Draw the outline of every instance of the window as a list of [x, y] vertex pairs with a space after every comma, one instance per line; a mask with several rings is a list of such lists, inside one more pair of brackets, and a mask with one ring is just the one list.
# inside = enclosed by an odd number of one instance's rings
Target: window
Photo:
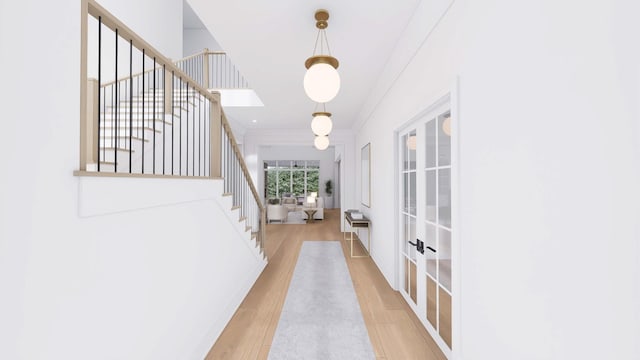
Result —
[[265, 180], [265, 194], [266, 198], [278, 198], [283, 196], [283, 194], [289, 194], [292, 196], [306, 196], [312, 192], [319, 193], [319, 178], [320, 162], [317, 160], [313, 161], [297, 160], [280, 160], [276, 161], [272, 160], [264, 162]]

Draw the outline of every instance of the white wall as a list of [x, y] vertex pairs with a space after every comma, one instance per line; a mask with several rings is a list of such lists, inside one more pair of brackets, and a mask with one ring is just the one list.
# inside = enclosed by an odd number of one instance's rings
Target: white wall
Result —
[[[258, 166], [267, 160], [320, 160], [319, 185], [319, 191], [318, 196], [327, 197], [325, 191], [325, 183], [328, 179], [335, 183], [334, 172], [334, 156], [335, 152], [332, 146], [322, 152], [314, 148], [313, 145], [301, 146], [281, 146], [266, 145], [258, 147]], [[264, 194], [264, 171], [259, 171], [257, 184], [259, 193], [262, 195]]]
[[[265, 129], [261, 130], [249, 129], [244, 136], [244, 142], [245, 160], [252, 177], [256, 184], [261, 184], [262, 160], [260, 152], [260, 146], [264, 145], [279, 146], [312, 146], [314, 135], [309, 129], [288, 129], [284, 130], [272, 129]], [[350, 130], [341, 130], [335, 129], [330, 136], [331, 145], [334, 146], [334, 156], [340, 156], [342, 169], [341, 174], [341, 179], [335, 181], [341, 181], [341, 205], [334, 204], [334, 207], [340, 207], [342, 210], [352, 208], [355, 204], [354, 156], [353, 142], [354, 136]]]
[[[119, 0], [102, 0], [97, 2], [134, 32], [167, 58], [175, 60], [182, 58], [183, 27], [182, 23], [183, 1], [176, 0], [149, 1], [149, 0], [130, 2]], [[101, 37], [102, 63], [102, 82], [106, 83], [115, 79], [114, 69], [115, 65], [115, 33], [103, 25]], [[88, 77], [97, 79], [98, 69], [98, 20], [92, 17], [88, 17]], [[128, 77], [130, 61], [129, 56], [130, 45], [128, 40], [119, 36], [118, 47], [118, 78]], [[133, 49], [132, 74], [142, 72], [141, 50]], [[147, 58], [145, 62], [145, 69], [153, 68], [153, 58]]]
[[183, 0], [138, 0], [134, 1], [120, 0], [100, 0], [97, 2], [114, 15], [135, 32], [164, 55], [174, 60], [182, 59], [183, 50], [182, 46], [183, 34]]
[[[454, 337], [455, 359], [639, 359], [637, 340], [640, 336], [639, 202], [640, 112], [640, 49], [635, 45], [640, 27], [633, 17], [640, 9], [638, 4], [627, 1], [591, 2], [541, 0], [527, 3], [498, 0], [480, 2], [458, 0], [423, 44], [429, 28], [410, 25], [403, 39], [404, 49], [417, 49], [403, 54], [404, 62], [392, 58], [389, 63], [395, 67], [382, 76], [361, 114], [362, 128], [356, 128], [355, 163], [359, 165], [359, 149], [364, 143], [372, 142], [372, 209], [362, 208], [373, 220], [373, 258], [391, 283], [395, 283], [396, 230], [392, 221], [395, 205], [394, 192], [394, 132], [459, 82], [458, 133], [460, 144], [460, 222], [455, 225], [461, 237], [462, 265], [461, 281], [460, 308], [454, 309], [460, 318], [459, 337]], [[429, 22], [429, 4], [423, 2], [411, 24]]]
[[212, 51], [221, 51], [223, 50], [213, 37], [211, 35], [207, 29], [183, 29], [183, 58], [201, 52], [206, 48]]
[[[259, 264], [250, 248], [236, 237], [229, 221], [211, 222], [224, 216], [213, 197], [212, 182], [163, 180], [160, 193], [172, 198], [163, 205], [145, 203], [133, 184], [157, 186], [154, 181], [111, 179], [116, 186], [92, 196], [113, 202], [110, 213], [93, 212], [90, 217], [80, 208], [89, 193], [81, 187], [81, 180], [71, 174], [78, 167], [79, 117], [80, 2], [21, 1], [12, 3], [9, 10], [3, 1], [0, 6], [0, 54], [0, 65], [7, 70], [3, 79], [5, 89], [0, 104], [4, 110], [0, 142], [3, 164], [0, 170], [0, 289], [0, 359], [201, 359], [213, 342], [244, 285], [255, 273]], [[42, 56], [46, 57], [46, 70], [42, 66]], [[177, 54], [181, 53], [181, 44], [177, 41]], [[162, 7], [154, 4], [151, 9]]]

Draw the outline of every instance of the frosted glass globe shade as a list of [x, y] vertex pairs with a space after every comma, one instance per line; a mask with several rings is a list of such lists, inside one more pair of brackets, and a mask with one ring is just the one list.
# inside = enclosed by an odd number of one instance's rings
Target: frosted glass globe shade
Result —
[[315, 115], [311, 123], [311, 127], [314, 134], [320, 136], [326, 136], [331, 132], [332, 128], [332, 122], [329, 116], [323, 115]]
[[328, 148], [329, 144], [329, 138], [326, 136], [316, 136], [315, 140], [314, 141], [314, 146], [319, 150], [324, 150]]
[[313, 101], [320, 103], [325, 103], [330, 101], [338, 94], [340, 87], [340, 77], [336, 69], [331, 65], [324, 63], [318, 63], [311, 66], [306, 72], [304, 78], [304, 88], [307, 95]]

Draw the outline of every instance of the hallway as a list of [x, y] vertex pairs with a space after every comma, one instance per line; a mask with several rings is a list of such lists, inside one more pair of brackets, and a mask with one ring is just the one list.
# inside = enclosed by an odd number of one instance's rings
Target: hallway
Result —
[[[341, 214], [339, 209], [325, 209], [325, 220], [303, 225], [287, 225], [273, 224], [267, 225], [266, 252], [269, 258], [269, 263], [205, 359], [266, 359], [268, 354], [303, 240], [342, 240], [340, 229]], [[351, 259], [347, 257], [347, 262], [370, 338], [377, 359], [446, 359], [400, 295], [389, 286], [383, 276], [370, 258]], [[345, 243], [341, 241], [344, 255], [349, 251]]]

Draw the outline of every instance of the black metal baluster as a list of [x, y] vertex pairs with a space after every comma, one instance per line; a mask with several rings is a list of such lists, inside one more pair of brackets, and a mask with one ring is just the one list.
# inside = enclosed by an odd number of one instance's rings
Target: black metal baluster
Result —
[[202, 154], [201, 145], [202, 135], [201, 126], [203, 106], [204, 103], [202, 93], [199, 98], [200, 102], [200, 105], [198, 115], [198, 153], [199, 155], [198, 160], [199, 158], [198, 167], [198, 176], [201, 176]]
[[156, 144], [156, 105], [157, 107], [156, 100], [156, 71], [157, 73], [156, 64], [156, 58], [154, 55], [153, 70], [153, 111], [152, 115], [153, 127], [153, 142], [152, 165], [152, 174], [156, 175], [155, 174], [155, 164]]
[[[194, 109], [194, 113], [192, 116], [192, 122], [193, 120], [192, 129], [192, 176], [195, 176], [195, 107]], [[194, 97], [194, 102], [195, 104], [196, 100]], [[198, 104], [198, 108], [200, 106], [199, 102]]]
[[167, 95], [166, 93], [167, 89], [166, 84], [166, 64], [163, 64], [162, 83], [164, 91], [163, 102], [162, 108], [163, 108], [163, 130], [162, 153], [162, 172], [165, 176], [165, 160], [166, 156], [165, 152], [166, 146], [166, 125], [165, 127], [166, 121], [166, 99]]
[[132, 171], [132, 147], [133, 125], [133, 78], [132, 69], [133, 63], [132, 56], [133, 48], [132, 43], [132, 39], [130, 39], [130, 59], [129, 66], [130, 64], [129, 85], [129, 105], [130, 109], [129, 114], [130, 112], [129, 127], [129, 173], [133, 172]]
[[145, 140], [145, 111], [146, 99], [145, 76], [146, 76], [145, 71], [145, 60], [146, 52], [144, 48], [142, 51], [142, 121], [141, 125], [142, 133], [142, 158], [141, 173], [144, 174], [145, 154], [145, 149], [146, 145]]
[[182, 82], [182, 78], [180, 76], [180, 115], [181, 113], [180, 119], [179, 140], [179, 175], [182, 175], [182, 166], [181, 168], [182, 160], [182, 124], [183, 126], [182, 117], [182, 113], [183, 109], [182, 102], [182, 86], [183, 86]]
[[100, 150], [101, 128], [101, 102], [100, 93], [102, 89], [101, 84], [101, 36], [102, 20], [100, 15], [98, 18], [98, 107], [97, 105], [98, 111], [98, 131], [97, 152], [97, 171], [100, 172], [101, 165], [100, 156]]
[[[111, 113], [112, 111], [111, 118], [111, 136], [112, 134], [111, 143], [111, 147], [115, 147], [115, 140], [114, 131], [116, 130], [115, 115], [114, 108], [115, 110], [115, 92], [117, 83], [113, 83], [115, 84], [110, 85], [112, 89], [111, 94]], [[105, 160], [106, 158], [106, 143], [105, 146], [105, 151], [104, 149], [105, 156]]]
[[[185, 150], [186, 156], [186, 171], [185, 175], [188, 176], [189, 155], [188, 151], [189, 145], [189, 115], [190, 111], [187, 112], [186, 121], [186, 146]], [[186, 91], [187, 89], [186, 95], [187, 109], [189, 109], [189, 85], [187, 81], [186, 86]]]
[[[140, 90], [140, 87], [141, 77], [145, 75], [143, 73], [142, 76], [136, 76], [136, 94], [139, 94]], [[135, 133], [135, 137], [136, 137], [138, 141], [140, 137], [139, 129], [140, 131], [139, 126], [136, 126], [135, 129], [136, 129], [134, 133]], [[140, 101], [136, 100], [136, 104], [138, 104], [138, 102]], [[138, 98], [138, 95], [136, 95], [136, 98]]]
[[207, 100], [207, 104], [205, 110], [205, 118], [204, 122], [205, 126], [205, 152], [206, 150], [205, 157], [205, 168], [207, 168], [207, 164], [209, 165], [207, 175], [211, 177], [210, 167], [211, 161], [210, 157], [211, 152], [209, 146], [207, 146], [208, 142], [208, 138], [210, 144], [210, 138], [209, 140], [210, 132], [210, 112], [211, 102]]
[[172, 71], [172, 96], [171, 100], [172, 112], [172, 122], [171, 127], [172, 131], [171, 142], [171, 174], [174, 175], [174, 124], [176, 120], [175, 109], [175, 74], [173, 70]]
[[[103, 103], [102, 115], [104, 119], [103, 123], [106, 123], [106, 94], [107, 90], [105, 88], [102, 92], [103, 98], [102, 104]], [[106, 124], [104, 125], [103, 134], [104, 138], [102, 140], [102, 148], [105, 148], [107, 144], [106, 143], [106, 135], [107, 133], [106, 128]], [[106, 155], [104, 151], [102, 153], [102, 161], [106, 160], [105, 154]], [[99, 145], [99, 149], [97, 150], [100, 150], [100, 139], [99, 139], [98, 143]], [[98, 159], [100, 159], [100, 151], [98, 153]]]
[[115, 123], [116, 133], [114, 151], [114, 172], [118, 173], [117, 172], [117, 149], [119, 142], [119, 124], [118, 120], [119, 104], [118, 88], [120, 83], [117, 79], [118, 79], [118, 30], [116, 27], [115, 32], [115, 80], [116, 78], [115, 87]]

